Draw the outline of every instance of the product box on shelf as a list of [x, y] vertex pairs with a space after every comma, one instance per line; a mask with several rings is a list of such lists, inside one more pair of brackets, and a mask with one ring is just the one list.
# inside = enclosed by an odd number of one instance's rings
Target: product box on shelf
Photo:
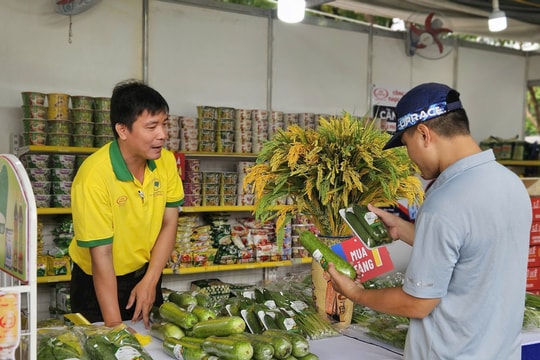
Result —
[[529, 267], [527, 270], [527, 274], [526, 291], [540, 290], [540, 267]]
[[533, 222], [537, 222], [540, 221], [540, 196], [531, 196], [532, 216], [533, 214], [532, 218]]
[[540, 245], [540, 222], [536, 221], [537, 222], [533, 222], [531, 226], [530, 237], [530, 245], [532, 246], [536, 245]]
[[529, 247], [528, 267], [540, 267], [540, 246], [538, 245], [534, 245]]
[[69, 256], [55, 257], [51, 256], [47, 256], [47, 264], [48, 262], [47, 271], [47, 275], [50, 276], [67, 275], [71, 275], [71, 260]]

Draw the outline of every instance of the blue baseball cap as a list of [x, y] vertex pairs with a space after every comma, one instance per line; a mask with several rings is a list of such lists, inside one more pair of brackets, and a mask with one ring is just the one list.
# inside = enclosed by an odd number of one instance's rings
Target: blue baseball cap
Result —
[[437, 83], [426, 83], [417, 86], [408, 91], [399, 101], [396, 106], [397, 127], [396, 131], [391, 138], [383, 148], [385, 150], [403, 145], [401, 138], [404, 131], [409, 128], [419, 123], [427, 121], [452, 111], [463, 108], [457, 91], [443, 84]]

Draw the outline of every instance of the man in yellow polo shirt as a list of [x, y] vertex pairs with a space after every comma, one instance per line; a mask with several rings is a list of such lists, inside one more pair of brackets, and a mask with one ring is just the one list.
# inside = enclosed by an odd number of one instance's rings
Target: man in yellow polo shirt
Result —
[[138, 81], [127, 81], [117, 85], [112, 93], [110, 116], [115, 138], [112, 142], [100, 148], [86, 159], [78, 170], [72, 185], [71, 198], [74, 229], [74, 238], [70, 245], [69, 254], [73, 262], [70, 296], [72, 311], [81, 313], [91, 322], [104, 322], [106, 326], [115, 326], [126, 320], [144, 321], [145, 327], [149, 328], [149, 312], [153, 306], [159, 306], [163, 301], [161, 290], [162, 272], [172, 252], [177, 231], [178, 207], [184, 202], [184, 194], [174, 155], [163, 148], [167, 135], [166, 127], [169, 109], [167, 102], [157, 91]]

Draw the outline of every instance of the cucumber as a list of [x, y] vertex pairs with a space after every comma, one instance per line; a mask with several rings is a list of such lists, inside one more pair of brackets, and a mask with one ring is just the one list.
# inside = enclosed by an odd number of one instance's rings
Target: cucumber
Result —
[[189, 312], [196, 315], [199, 321], [202, 321], [210, 319], [215, 319], [217, 316], [216, 312], [209, 308], [198, 305], [190, 305], [185, 309]]
[[180, 327], [173, 323], [169, 322], [162, 322], [160, 323], [152, 323], [150, 330], [150, 335], [162, 341], [167, 337], [171, 337], [179, 339], [185, 336], [184, 331]]
[[347, 209], [345, 212], [345, 217], [349, 225], [360, 238], [364, 243], [368, 247], [372, 247], [376, 246], [376, 241], [372, 235], [368, 232], [362, 223], [363, 222], [354, 212]]
[[162, 304], [159, 308], [159, 312], [161, 317], [166, 321], [171, 322], [177, 325], [183, 329], [190, 329], [199, 321], [196, 315], [189, 312], [183, 309], [175, 303], [169, 301]]
[[241, 312], [242, 317], [244, 320], [249, 330], [252, 334], [260, 334], [262, 333], [264, 329], [256, 313], [255, 306], [256, 305], [251, 305], [246, 309], [242, 309]]
[[255, 301], [260, 304], [263, 304], [265, 301], [266, 300], [264, 295], [263, 294], [263, 290], [259, 289], [260, 288], [256, 288], [255, 287], [254, 292]]
[[275, 291], [264, 288], [263, 291], [264, 296], [267, 302], [268, 301], [272, 301], [275, 303], [277, 307], [289, 307], [290, 305], [290, 301], [279, 291]]
[[198, 306], [209, 307], [211, 306], [211, 300], [209, 295], [198, 292], [194, 295], [197, 301]]
[[353, 266], [344, 259], [331, 250], [327, 245], [317, 238], [317, 236], [310, 231], [303, 231], [299, 236], [299, 240], [305, 248], [311, 255], [322, 267], [326, 272], [328, 268], [328, 263], [332, 262], [337, 270], [338, 271], [343, 274], [354, 280], [357, 276], [356, 271]]
[[267, 329], [279, 329], [279, 328], [273, 316], [267, 313], [264, 315], [263, 321], [266, 328]]
[[215, 336], [213, 335], [207, 337], [204, 341], [201, 346], [202, 349], [209, 354], [215, 355], [226, 360], [250, 360], [253, 356], [254, 351], [250, 342], [246, 340], [240, 340], [236, 338]]
[[246, 335], [252, 339], [259, 341], [265, 342], [271, 345], [274, 349], [274, 358], [279, 359], [284, 359], [291, 356], [293, 348], [291, 342], [287, 338], [281, 337], [276, 336], [268, 334], [267, 335], [261, 334], [251, 334], [247, 333]]
[[278, 337], [283, 337], [287, 339], [291, 343], [292, 347], [292, 351], [291, 355], [298, 357], [306, 356], [309, 352], [309, 344], [308, 340], [299, 334], [281, 330], [275, 330], [269, 329], [264, 332], [263, 335], [270, 335]]
[[205, 338], [212, 335], [219, 336], [227, 336], [233, 334], [243, 333], [246, 327], [246, 323], [244, 321], [241, 317], [235, 316], [227, 317], [225, 316], [198, 322], [194, 325], [192, 329], [192, 336], [201, 338]]
[[159, 307], [157, 306], [152, 306], [149, 316], [150, 317], [150, 321], [154, 323], [164, 322], [165, 320], [161, 318], [160, 314], [159, 313]]
[[296, 359], [301, 360], [319, 360], [319, 357], [317, 355], [313, 353], [310, 353], [302, 357], [299, 357]]
[[197, 305], [198, 303], [197, 299], [191, 292], [185, 291], [174, 291], [170, 293], [168, 297], [168, 301], [172, 302], [181, 307], [186, 307], [190, 305]]
[[228, 299], [227, 299], [225, 303], [225, 307], [230, 316], [241, 316], [241, 310], [246, 308], [250, 305], [254, 303], [255, 302], [251, 299], [240, 297], [232, 297]]
[[241, 339], [242, 340], [246, 340], [250, 342], [253, 348], [253, 359], [258, 360], [271, 360], [274, 355], [274, 347], [270, 343], [258, 340], [250, 337], [244, 333], [240, 334], [229, 335], [229, 337]]
[[372, 212], [364, 205], [353, 205], [352, 209], [356, 216], [360, 219], [362, 224], [367, 231], [372, 235], [378, 246], [386, 243], [391, 243], [393, 240], [388, 233], [386, 228], [382, 222], [376, 214]]
[[171, 337], [167, 337], [163, 340], [162, 347], [164, 352], [171, 357], [179, 360], [183, 359], [187, 360], [186, 353], [186, 349], [191, 359], [203, 359], [205, 355], [206, 355], [201, 346], [203, 344], [198, 344], [191, 342], [184, 338], [180, 339], [175, 338]]

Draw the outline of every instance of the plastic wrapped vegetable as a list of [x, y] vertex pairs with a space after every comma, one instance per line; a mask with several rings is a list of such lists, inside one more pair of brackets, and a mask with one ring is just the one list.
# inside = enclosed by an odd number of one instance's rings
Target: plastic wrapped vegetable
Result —
[[122, 359], [129, 360], [151, 360], [152, 358], [139, 342], [135, 336], [130, 332], [125, 323], [113, 328], [102, 326], [77, 326], [75, 328], [84, 340], [84, 351], [86, 356], [94, 360]]
[[72, 332], [70, 328], [66, 327], [60, 328], [43, 328], [38, 330], [37, 343], [37, 360], [49, 360], [53, 359], [58, 360], [73, 360], [82, 358], [83, 350], [78, 338], [76, 334]]

